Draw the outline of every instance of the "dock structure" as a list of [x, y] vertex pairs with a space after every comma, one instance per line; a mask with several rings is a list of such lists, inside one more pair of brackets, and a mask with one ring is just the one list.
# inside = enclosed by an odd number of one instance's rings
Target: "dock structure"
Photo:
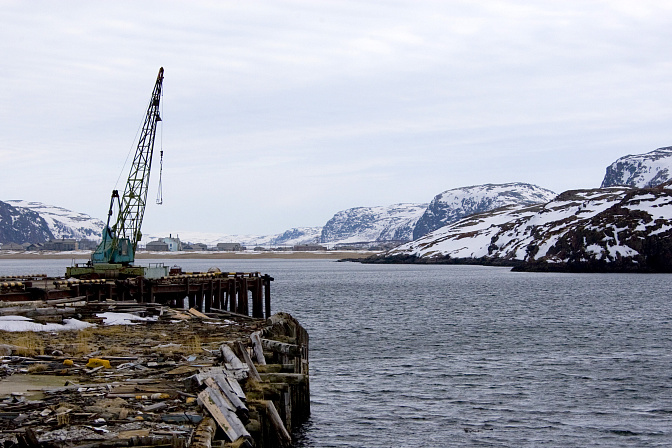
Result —
[[127, 279], [91, 279], [87, 280], [51, 278], [41, 275], [32, 275], [0, 277], [0, 301], [44, 301], [48, 303], [55, 301], [66, 301], [71, 299], [100, 302], [105, 300], [118, 301], [131, 301], [165, 305], [175, 308], [193, 308], [203, 312], [222, 311], [250, 316], [256, 318], [267, 318], [271, 316], [271, 291], [270, 286], [273, 278], [267, 274], [262, 276], [259, 272], [212, 272], [184, 273], [157, 278], [138, 277]]
[[[66, 331], [60, 337], [52, 332], [39, 332], [29, 338], [19, 338], [13, 333], [0, 331], [0, 359], [9, 367], [3, 375], [22, 375], [40, 365], [39, 375], [67, 375], [68, 385], [43, 389], [44, 398], [33, 401], [5, 399], [3, 412], [13, 418], [0, 419], [0, 441], [24, 446], [87, 447], [166, 446], [197, 447], [229, 446], [270, 448], [292, 446], [292, 432], [309, 419], [310, 412], [308, 332], [288, 313], [271, 314], [270, 289], [272, 277], [255, 272], [184, 273], [158, 278], [68, 280], [37, 275], [0, 277], [0, 316], [25, 316], [39, 323], [65, 322], [74, 319], [95, 325], [84, 330]], [[103, 325], [103, 315], [108, 312], [136, 314], [145, 320], [138, 325], [125, 325], [122, 331], [114, 331]], [[78, 442], [63, 444], [54, 440], [63, 434]], [[32, 339], [31, 347], [23, 347], [18, 341]], [[113, 402], [116, 408], [99, 410]], [[84, 437], [91, 427], [96, 431]]]

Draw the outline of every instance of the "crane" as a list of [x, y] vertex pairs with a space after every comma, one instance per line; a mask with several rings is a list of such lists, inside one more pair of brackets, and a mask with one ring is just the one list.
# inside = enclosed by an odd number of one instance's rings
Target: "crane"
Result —
[[[145, 268], [133, 266], [137, 246], [142, 237], [141, 228], [145, 210], [157, 124], [161, 119], [159, 106], [161, 98], [164, 68], [160, 67], [147, 110], [144, 122], [124, 191], [122, 195], [116, 189], [112, 191], [106, 227], [103, 229], [101, 242], [92, 254], [89, 262], [84, 266], [67, 267], [66, 276], [84, 278], [113, 277], [126, 277], [145, 275]], [[110, 226], [115, 206], [118, 211], [114, 224]]]

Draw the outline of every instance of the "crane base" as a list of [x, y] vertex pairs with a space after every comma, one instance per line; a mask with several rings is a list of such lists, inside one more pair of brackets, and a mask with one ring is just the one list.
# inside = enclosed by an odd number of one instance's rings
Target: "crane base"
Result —
[[141, 276], [145, 276], [146, 267], [140, 266], [125, 266], [121, 264], [98, 263], [98, 264], [77, 265], [66, 268], [66, 277], [70, 278], [89, 279], [119, 279], [132, 278]]

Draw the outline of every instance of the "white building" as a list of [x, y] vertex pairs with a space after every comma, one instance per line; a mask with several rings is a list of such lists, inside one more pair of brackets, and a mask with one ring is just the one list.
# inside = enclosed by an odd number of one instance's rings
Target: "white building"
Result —
[[172, 239], [172, 234], [167, 238], [162, 238], [161, 240], [168, 245], [168, 250], [172, 252], [182, 251], [183, 250], [181, 240], [180, 242], [179, 237], [173, 238]]

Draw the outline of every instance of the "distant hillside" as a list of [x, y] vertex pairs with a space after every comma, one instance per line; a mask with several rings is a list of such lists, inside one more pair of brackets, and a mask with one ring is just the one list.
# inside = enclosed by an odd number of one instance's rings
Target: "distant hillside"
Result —
[[[319, 239], [322, 227], [303, 227], [290, 229], [281, 234], [263, 235], [235, 235], [220, 233], [190, 232], [179, 232], [179, 234], [172, 234], [179, 237], [181, 241], [193, 243], [203, 243], [210, 247], [213, 247], [220, 243], [236, 242], [250, 249], [259, 246], [265, 247], [290, 246], [308, 244], [314, 244]], [[162, 235], [146, 234], [143, 238], [143, 244], [158, 238], [167, 236], [169, 235]]]
[[46, 222], [54, 238], [61, 238], [81, 240], [82, 239], [98, 240], [101, 238], [102, 230], [105, 224], [100, 220], [85, 214], [69, 210], [61, 207], [35, 202], [20, 200], [10, 200], [6, 202], [18, 209], [28, 210], [37, 214]]
[[292, 228], [282, 233], [271, 237], [269, 242], [269, 246], [291, 246], [298, 245], [317, 244], [319, 243], [323, 227], [302, 227], [300, 228]]
[[509, 183], [505, 184], [487, 184], [453, 189], [445, 191], [435, 196], [424, 213], [418, 221], [413, 231], [413, 240], [417, 239], [432, 231], [476, 213], [480, 213], [511, 205], [522, 206], [548, 202], [556, 195], [554, 192], [537, 186], [525, 183]]
[[627, 186], [640, 188], [644, 188], [656, 186], [671, 180], [672, 168], [672, 147], [663, 147], [645, 154], [634, 155], [630, 155], [619, 158], [606, 169], [606, 173], [601, 185], [602, 188], [617, 186]]
[[412, 239], [413, 230], [417, 221], [426, 208], [428, 204], [395, 204], [390, 206], [358, 207], [340, 211], [329, 220], [322, 229], [320, 242], [324, 244], [349, 244], [363, 242], [396, 241], [408, 241]]
[[54, 237], [46, 221], [37, 213], [29, 209], [19, 207], [15, 207], [9, 203], [0, 201], [0, 243], [42, 243]]
[[646, 189], [619, 187], [589, 190], [576, 190], [564, 192], [548, 203], [525, 207], [511, 206], [471, 216], [437, 230], [419, 239], [389, 251], [380, 261], [398, 261], [453, 262], [460, 261], [494, 263], [523, 263], [523, 268], [541, 270], [616, 271], [672, 272], [672, 181], [662, 186]]

